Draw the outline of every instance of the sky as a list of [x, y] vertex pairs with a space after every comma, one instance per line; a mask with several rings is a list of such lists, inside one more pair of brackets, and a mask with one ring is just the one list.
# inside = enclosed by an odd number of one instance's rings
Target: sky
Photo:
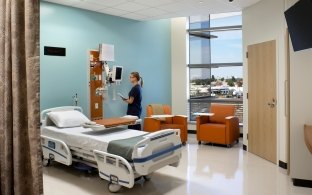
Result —
[[[221, 63], [237, 63], [237, 62], [241, 63], [243, 58], [242, 51], [242, 30], [236, 30], [234, 31], [226, 31], [212, 32], [211, 34], [219, 37], [211, 40], [211, 61], [210, 63], [209, 46], [209, 41], [201, 38], [190, 37], [190, 64], [198, 64]], [[233, 76], [241, 78], [243, 77], [243, 70], [242, 66], [240, 67], [231, 67], [213, 68], [210, 73], [217, 78], [225, 77], [225, 78]], [[217, 18], [211, 20], [211, 27], [221, 26], [240, 25], [242, 20], [241, 16], [236, 13], [234, 16], [222, 18], [218, 18], [218, 16], [212, 16], [212, 18]], [[200, 77], [204, 77], [208, 74], [207, 70], [199, 69], [195, 69], [191, 71], [190, 79]], [[191, 25], [191, 27], [196, 28], [200, 26], [197, 22], [195, 25]]]

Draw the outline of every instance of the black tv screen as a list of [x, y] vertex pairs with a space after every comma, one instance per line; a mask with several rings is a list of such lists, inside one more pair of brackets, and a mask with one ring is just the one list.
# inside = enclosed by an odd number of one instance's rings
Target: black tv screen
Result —
[[120, 67], [116, 67], [116, 73], [115, 80], [121, 80], [122, 74], [122, 68]]
[[298, 2], [291, 7], [286, 11], [285, 12], [285, 16], [288, 27], [288, 29], [294, 50], [294, 51], [298, 51], [310, 48], [312, 48], [312, 0], [299, 0]]

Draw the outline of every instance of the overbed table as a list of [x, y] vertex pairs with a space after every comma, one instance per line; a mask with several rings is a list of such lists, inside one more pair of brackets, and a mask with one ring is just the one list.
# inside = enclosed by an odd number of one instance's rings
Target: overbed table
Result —
[[107, 128], [115, 127], [123, 125], [132, 125], [136, 123], [136, 119], [122, 118], [106, 118], [104, 119], [97, 120], [93, 121], [96, 122], [98, 124], [103, 125]]

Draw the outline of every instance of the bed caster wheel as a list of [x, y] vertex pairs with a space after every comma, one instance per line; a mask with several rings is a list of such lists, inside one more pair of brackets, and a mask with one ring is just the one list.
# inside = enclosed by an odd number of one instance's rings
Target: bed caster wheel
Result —
[[198, 145], [201, 145], [201, 141], [198, 141]]
[[146, 181], [150, 181], [152, 176], [150, 173], [149, 175], [143, 176], [144, 180]]
[[43, 166], [46, 167], [50, 165], [50, 159], [43, 158], [42, 163]]
[[186, 144], [186, 142], [182, 142], [182, 145], [185, 146]]
[[112, 193], [117, 193], [119, 191], [121, 191], [119, 190], [123, 187], [122, 186], [117, 184], [111, 183], [109, 183], [108, 186], [108, 190]]

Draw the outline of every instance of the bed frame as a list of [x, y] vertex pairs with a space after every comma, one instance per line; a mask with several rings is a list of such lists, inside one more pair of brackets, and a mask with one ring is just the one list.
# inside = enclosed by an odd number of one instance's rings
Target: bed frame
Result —
[[[108, 153], [104, 151], [95, 150], [91, 151], [80, 148], [70, 146], [61, 140], [56, 139], [42, 135], [41, 136], [41, 140], [43, 155], [43, 165], [48, 166], [52, 160], [63, 164], [69, 166], [74, 162], [80, 162], [92, 167], [97, 168], [101, 178], [109, 181], [109, 192], [118, 192], [122, 186], [129, 188], [132, 188], [137, 178], [143, 177], [149, 179], [149, 175], [155, 171], [163, 167], [168, 165], [176, 167], [178, 166], [181, 158], [181, 143], [179, 134], [179, 130], [169, 129], [167, 130], [163, 130], [146, 135], [145, 138], [134, 146], [132, 157], [133, 162], [129, 162], [123, 157]], [[54, 111], [75, 110], [82, 111], [81, 107], [69, 106], [64, 107], [60, 107], [48, 109], [41, 112], [41, 117], [42, 127], [47, 126], [47, 113]]]

